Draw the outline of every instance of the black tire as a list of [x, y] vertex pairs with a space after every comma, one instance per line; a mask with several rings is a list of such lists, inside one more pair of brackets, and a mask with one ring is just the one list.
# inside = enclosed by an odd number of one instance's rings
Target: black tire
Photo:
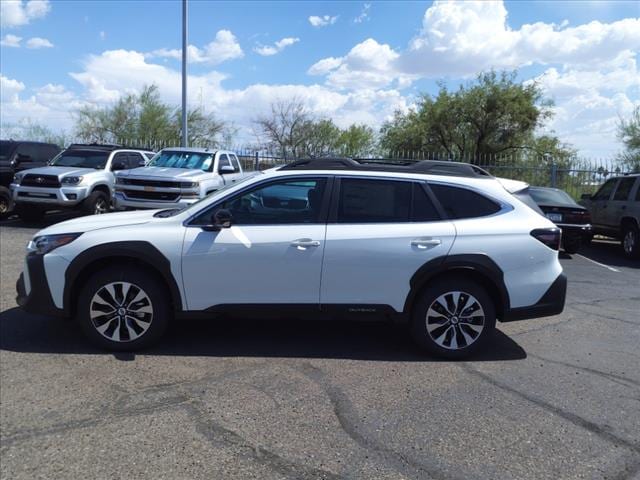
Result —
[[626, 223], [622, 229], [622, 238], [621, 243], [625, 256], [630, 259], [640, 259], [640, 231], [637, 225]]
[[45, 210], [37, 206], [26, 204], [22, 204], [18, 203], [15, 207], [15, 213], [19, 216], [22, 221], [29, 223], [36, 222], [40, 222], [44, 218]]
[[10, 191], [3, 187], [0, 187], [0, 219], [6, 218], [9, 214], [11, 210], [11, 205], [12, 203]]
[[165, 331], [172, 315], [167, 288], [157, 276], [145, 269], [122, 265], [109, 267], [97, 272], [90, 277], [81, 291], [77, 303], [76, 318], [86, 336], [99, 347], [114, 351], [135, 351], [151, 346], [159, 340]]
[[563, 248], [566, 253], [571, 254], [575, 254], [580, 249], [581, 245], [581, 239], [579, 238], [567, 238], [563, 240]]
[[[438, 279], [424, 289], [417, 300], [413, 310], [411, 329], [413, 338], [424, 350], [433, 355], [449, 359], [461, 359], [469, 356], [481, 349], [494, 332], [496, 319], [495, 308], [493, 302], [485, 290], [478, 284], [459, 276], [453, 276]], [[447, 293], [451, 295], [450, 300], [455, 303], [455, 295], [449, 292], [462, 292], [458, 297], [460, 305], [455, 308], [454, 316], [450, 312], [453, 306], [437, 305], [439, 297], [445, 296], [445, 303], [449, 302]], [[444, 315], [427, 315], [432, 306], [441, 311]], [[467, 318], [469, 322], [461, 322], [458, 318], [462, 312], [467, 312], [462, 318]], [[480, 306], [483, 315], [474, 315], [471, 319], [471, 314], [480, 312], [475, 306]]]
[[106, 213], [108, 213], [110, 206], [110, 202], [108, 196], [104, 192], [98, 191], [94, 191], [82, 202], [82, 206], [81, 208], [83, 212], [88, 215], [96, 215]]

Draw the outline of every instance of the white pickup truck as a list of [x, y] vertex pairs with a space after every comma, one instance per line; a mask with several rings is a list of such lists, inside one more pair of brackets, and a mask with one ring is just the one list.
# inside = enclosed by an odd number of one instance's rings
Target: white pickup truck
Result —
[[116, 210], [140, 209], [184, 208], [209, 194], [237, 181], [243, 176], [243, 171], [236, 154], [230, 151], [198, 148], [185, 148], [173, 147], [164, 149], [154, 156], [147, 166], [116, 173], [115, 193], [113, 203]]

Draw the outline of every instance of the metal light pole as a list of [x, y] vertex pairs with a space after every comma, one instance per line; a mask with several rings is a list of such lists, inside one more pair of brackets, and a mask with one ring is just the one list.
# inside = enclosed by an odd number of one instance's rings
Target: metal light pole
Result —
[[182, 126], [181, 147], [188, 147], [187, 107], [187, 39], [187, 0], [182, 0]]

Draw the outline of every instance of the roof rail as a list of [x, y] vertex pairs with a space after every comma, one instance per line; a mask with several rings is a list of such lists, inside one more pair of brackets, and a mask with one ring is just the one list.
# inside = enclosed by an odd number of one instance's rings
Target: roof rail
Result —
[[298, 160], [281, 167], [280, 170], [355, 170], [400, 172], [469, 177], [493, 177], [488, 172], [478, 166], [460, 162], [427, 160], [416, 161], [401, 159], [381, 159], [339, 158], [317, 158], [311, 159]]

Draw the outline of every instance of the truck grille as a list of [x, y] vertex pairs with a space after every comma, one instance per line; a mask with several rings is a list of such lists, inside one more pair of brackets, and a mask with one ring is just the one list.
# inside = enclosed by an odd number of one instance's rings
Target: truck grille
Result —
[[180, 182], [169, 181], [153, 180], [138, 179], [124, 178], [119, 178], [119, 183], [124, 185], [147, 186], [157, 187], [164, 188], [180, 188]]
[[135, 199], [162, 201], [173, 202], [177, 200], [180, 194], [172, 192], [160, 192], [129, 190], [125, 191], [125, 193], [128, 198]]
[[59, 181], [58, 176], [52, 175], [48, 175], [26, 174], [22, 180], [21, 183], [22, 186], [40, 187], [47, 188], [59, 188], [61, 185]]

